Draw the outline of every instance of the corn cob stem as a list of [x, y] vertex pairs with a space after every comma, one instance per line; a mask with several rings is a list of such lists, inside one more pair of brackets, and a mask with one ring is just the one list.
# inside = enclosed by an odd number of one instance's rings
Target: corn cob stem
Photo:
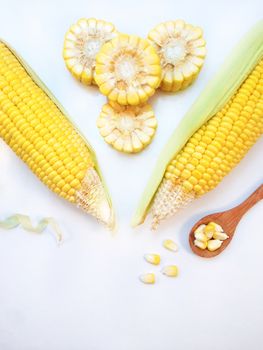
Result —
[[65, 111], [40, 80], [21, 58], [4, 42], [0, 41], [0, 135], [15, 152], [50, 189], [62, 197], [80, 207], [98, 219], [109, 227], [114, 225], [113, 211], [109, 197], [104, 185], [94, 152], [90, 146], [69, 119]]

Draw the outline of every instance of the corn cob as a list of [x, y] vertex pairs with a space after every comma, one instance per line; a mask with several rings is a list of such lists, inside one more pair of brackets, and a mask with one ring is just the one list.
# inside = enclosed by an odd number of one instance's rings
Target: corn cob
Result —
[[250, 31], [240, 43], [219, 72], [206, 88], [183, 119], [171, 138], [161, 155], [152, 179], [145, 191], [141, 202], [133, 220], [133, 225], [141, 224], [150, 208], [153, 216], [153, 228], [156, 228], [160, 221], [173, 215], [180, 209], [196, 198], [215, 188], [218, 184], [245, 155], [263, 132], [263, 20], [257, 26]]
[[64, 110], [36, 75], [18, 55], [4, 42], [0, 40], [0, 136], [40, 179], [46, 185], [57, 194], [80, 207], [110, 227], [114, 224], [113, 214], [110, 199], [105, 189], [95, 155], [91, 147], [73, 126]]

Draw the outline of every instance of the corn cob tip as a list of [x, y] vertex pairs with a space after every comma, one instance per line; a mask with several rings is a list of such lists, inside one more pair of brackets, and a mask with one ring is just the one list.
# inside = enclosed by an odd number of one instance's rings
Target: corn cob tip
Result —
[[151, 229], [156, 230], [159, 225], [161, 221], [173, 216], [178, 210], [186, 206], [194, 199], [194, 195], [192, 193], [188, 193], [184, 191], [181, 185], [176, 185], [170, 180], [164, 179], [158, 189], [153, 202], [151, 210], [152, 216], [152, 220]]
[[76, 192], [76, 203], [78, 207], [95, 217], [98, 221], [102, 223], [111, 230], [113, 230], [115, 225], [114, 213], [110, 202], [107, 196], [102, 182], [97, 172], [94, 168], [89, 168], [87, 171], [80, 190]]

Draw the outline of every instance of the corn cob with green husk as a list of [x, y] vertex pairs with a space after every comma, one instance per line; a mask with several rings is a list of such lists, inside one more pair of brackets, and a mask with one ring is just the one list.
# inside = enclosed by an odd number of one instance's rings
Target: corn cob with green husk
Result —
[[154, 219], [152, 225], [155, 229], [161, 221], [175, 214], [177, 210], [185, 206], [194, 199], [215, 188], [223, 178], [234, 168], [263, 133], [263, 20], [246, 35], [215, 77], [209, 83], [183, 119], [162, 152], [152, 177], [146, 188], [132, 222], [134, 226], [143, 222], [150, 210]]
[[0, 40], [0, 136], [29, 167], [38, 176], [41, 181], [57, 194], [81, 208], [111, 228], [115, 224], [111, 202], [104, 184], [95, 155], [91, 147], [73, 125], [62, 107], [31, 69], [27, 65], [6, 43]]

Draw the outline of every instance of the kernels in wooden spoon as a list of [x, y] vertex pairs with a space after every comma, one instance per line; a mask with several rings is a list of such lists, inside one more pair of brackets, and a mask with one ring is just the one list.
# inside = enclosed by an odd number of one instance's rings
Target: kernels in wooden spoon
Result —
[[178, 247], [176, 243], [172, 240], [171, 239], [167, 239], [163, 241], [163, 247], [171, 251], [176, 252], [178, 251]]
[[146, 254], [145, 253], [144, 258], [147, 262], [152, 264], [155, 265], [159, 265], [161, 260], [160, 255], [158, 254]]
[[230, 237], [224, 232], [223, 233], [223, 228], [218, 224], [214, 222], [209, 222], [207, 225], [203, 224], [198, 227], [194, 232], [194, 238], [195, 236], [194, 245], [203, 250], [207, 248], [210, 251], [214, 251], [220, 248], [223, 242], [224, 241]]
[[215, 240], [210, 240], [207, 242], [207, 246], [208, 250], [212, 252], [220, 248], [223, 242], [224, 241], [217, 240], [219, 239], [213, 239]]
[[169, 277], [177, 277], [178, 273], [178, 267], [175, 265], [168, 265], [170, 266], [165, 266], [162, 270], [161, 272], [165, 275]]
[[203, 242], [204, 241], [200, 241], [196, 239], [194, 241], [194, 245], [201, 249], [205, 250], [207, 247], [207, 241]]
[[154, 284], [155, 282], [155, 274], [153, 273], [146, 273], [141, 275], [140, 274], [139, 278], [142, 283], [147, 284]]
[[229, 237], [226, 233], [222, 232], [216, 232], [218, 231], [214, 232], [213, 237], [216, 241], [217, 240], [223, 241], [229, 238]]

